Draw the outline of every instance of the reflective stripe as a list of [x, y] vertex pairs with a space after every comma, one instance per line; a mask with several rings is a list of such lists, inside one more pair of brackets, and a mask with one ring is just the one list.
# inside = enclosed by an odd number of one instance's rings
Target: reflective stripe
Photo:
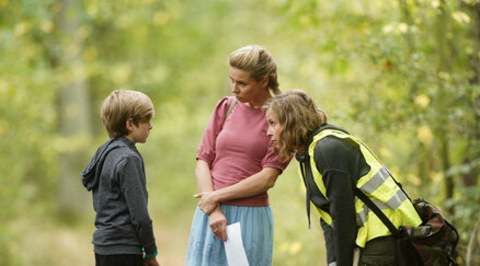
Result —
[[[367, 216], [371, 210], [368, 208], [366, 204], [363, 204], [363, 210], [359, 213], [357, 214], [358, 218], [357, 220], [357, 224], [359, 227], [363, 227], [367, 220]], [[374, 199], [371, 199], [377, 207], [381, 210], [388, 209], [388, 206], [378, 200]]]
[[374, 204], [381, 210], [387, 209], [390, 207], [385, 203], [384, 203], [377, 199], [371, 199]]
[[404, 192], [400, 189], [398, 189], [394, 196], [387, 201], [386, 202], [385, 204], [390, 207], [390, 208], [395, 210], [396, 209], [406, 200], [407, 200], [407, 197]]
[[405, 194], [404, 194], [402, 190], [398, 189], [396, 193], [389, 199], [384, 203], [377, 199], [372, 199], [372, 200], [378, 208], [382, 210], [385, 209], [389, 208], [394, 210], [398, 208], [407, 198]]
[[366, 205], [365, 206], [364, 204], [363, 209], [360, 213], [357, 214], [358, 218], [357, 220], [357, 224], [359, 227], [363, 227], [367, 220], [367, 216], [369, 211], [370, 211]]
[[[375, 190], [379, 188], [390, 176], [390, 174], [386, 167], [382, 167], [374, 176], [363, 185], [360, 188], [361, 191], [367, 194], [373, 194]], [[385, 202], [385, 204], [375, 199], [373, 200], [380, 209], [386, 209], [382, 207], [386, 204], [389, 208], [393, 209], [397, 209], [407, 198], [401, 189], [398, 189], [394, 196]]]
[[[316, 134], [308, 148], [308, 152], [311, 162], [311, 167], [315, 181], [324, 197], [326, 193], [322, 177], [316, 166], [314, 159], [314, 149], [316, 144], [322, 139], [329, 136], [335, 137], [341, 139], [349, 139], [359, 145], [360, 151], [370, 169], [368, 173], [358, 178], [356, 185], [361, 191], [365, 192], [378, 208], [387, 214], [388, 219], [396, 217], [392, 222], [396, 227], [401, 225], [408, 226], [418, 226], [421, 222], [421, 220], [412, 204], [409, 202], [408, 198], [397, 184], [393, 177], [370, 149], [358, 139], [342, 131], [331, 129], [326, 129]], [[364, 247], [367, 242], [377, 237], [385, 236], [391, 234], [386, 226], [379, 226], [378, 221], [370, 221], [375, 219], [375, 215], [369, 214], [371, 210], [359, 199], [355, 198], [356, 223], [358, 227], [355, 243], [360, 247]], [[330, 214], [318, 209], [322, 218], [328, 218], [332, 223], [332, 218]]]
[[[392, 209], [394, 210], [398, 208], [407, 198], [403, 191], [399, 189], [392, 198], [391, 198], [385, 203], [384, 203], [377, 199], [371, 199], [374, 204], [381, 210], [388, 209]], [[361, 227], [362, 227], [365, 222], [366, 222], [368, 213], [371, 211], [366, 205], [367, 204], [363, 204], [363, 210], [359, 213], [358, 214], [357, 225]]]
[[382, 167], [374, 176], [363, 185], [360, 188], [360, 190], [366, 193], [371, 194], [385, 182], [388, 178], [390, 176], [388, 171], [386, 167]]

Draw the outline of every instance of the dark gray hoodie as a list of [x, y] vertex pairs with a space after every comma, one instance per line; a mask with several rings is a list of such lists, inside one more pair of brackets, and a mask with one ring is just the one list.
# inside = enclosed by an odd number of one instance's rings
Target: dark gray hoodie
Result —
[[125, 137], [116, 137], [109, 140], [100, 147], [82, 173], [82, 182], [88, 191], [92, 191], [94, 209], [96, 213], [95, 225], [97, 229], [93, 235], [94, 252], [101, 255], [124, 254], [142, 254], [142, 247], [146, 254], [154, 254], [157, 250], [151, 220], [147, 209], [148, 199], [148, 193], [146, 187], [146, 179], [143, 159], [136, 148], [134, 143]]

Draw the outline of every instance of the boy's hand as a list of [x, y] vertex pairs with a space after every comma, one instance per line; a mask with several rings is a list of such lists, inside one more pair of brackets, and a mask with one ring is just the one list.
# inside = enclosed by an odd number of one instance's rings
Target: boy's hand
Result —
[[156, 257], [151, 258], [145, 259], [144, 258], [142, 265], [143, 266], [160, 266], [160, 265], [157, 260]]
[[202, 193], [195, 194], [194, 197], [196, 198], [200, 198], [198, 205], [203, 212], [208, 215], [210, 215], [218, 206], [218, 202], [215, 200], [213, 192], [200, 192]]

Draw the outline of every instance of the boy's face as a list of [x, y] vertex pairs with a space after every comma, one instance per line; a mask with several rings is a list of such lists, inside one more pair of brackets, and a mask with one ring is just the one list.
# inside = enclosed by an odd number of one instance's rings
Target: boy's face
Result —
[[139, 125], [135, 125], [135, 123], [133, 123], [133, 118], [132, 120], [131, 118], [127, 120], [127, 129], [129, 133], [126, 137], [128, 138], [134, 143], [140, 142], [141, 143], [145, 143], [148, 137], [149, 133], [149, 132], [153, 127], [151, 124], [150, 120], [146, 121], [142, 121], [137, 124]]

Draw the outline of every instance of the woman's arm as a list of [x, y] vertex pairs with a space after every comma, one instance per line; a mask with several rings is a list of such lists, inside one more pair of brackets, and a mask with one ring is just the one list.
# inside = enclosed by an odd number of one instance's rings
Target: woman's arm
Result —
[[352, 265], [356, 234], [356, 218], [354, 189], [360, 163], [362, 157], [357, 145], [349, 141], [332, 137], [328, 137], [318, 142], [314, 151], [314, 157], [317, 168], [322, 175], [322, 180], [326, 189], [326, 195], [329, 201], [329, 212], [332, 218], [332, 222], [331, 227], [333, 228], [331, 238], [334, 248], [336, 265]]
[[197, 185], [197, 189], [199, 193], [205, 192], [209, 192], [213, 191], [213, 186], [211, 174], [209, 165], [206, 161], [199, 159], [198, 158], [195, 170]]
[[[209, 215], [209, 226], [216, 238], [226, 241], [227, 239], [226, 230], [227, 224], [227, 220], [220, 207], [216, 202], [213, 210], [209, 213], [206, 214]], [[209, 164], [205, 160], [198, 159], [195, 171], [197, 182], [197, 189], [199, 193], [205, 193], [213, 191], [213, 187]]]
[[327, 224], [324, 220], [320, 218], [320, 222], [322, 229], [324, 233], [324, 239], [326, 248], [327, 256], [327, 261], [328, 265], [329, 265], [336, 262], [334, 240], [333, 230], [330, 225]]
[[354, 195], [352, 187], [353, 179], [349, 174], [343, 172], [333, 171], [329, 171], [324, 176], [327, 195], [330, 201], [330, 212], [332, 219], [332, 224], [333, 230], [331, 238], [334, 248], [335, 258], [337, 265], [352, 265], [353, 261], [353, 255], [355, 246], [356, 228], [356, 215], [354, 201]]
[[206, 214], [210, 214], [218, 205], [218, 201], [249, 197], [254, 196], [267, 191], [272, 187], [273, 187], [280, 173], [279, 169], [267, 167], [263, 169], [259, 172], [235, 184], [215, 191], [211, 190], [210, 191], [204, 190], [195, 195], [196, 198], [201, 198], [198, 205]]

